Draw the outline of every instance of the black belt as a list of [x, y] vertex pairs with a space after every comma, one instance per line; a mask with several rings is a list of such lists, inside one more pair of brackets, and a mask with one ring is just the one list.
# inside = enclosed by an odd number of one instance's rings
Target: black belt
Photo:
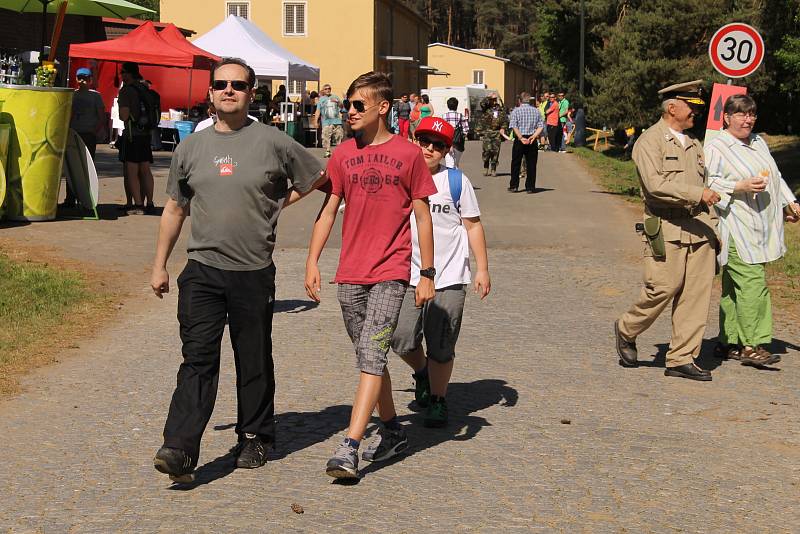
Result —
[[704, 204], [699, 204], [692, 209], [684, 208], [663, 208], [646, 206], [646, 211], [652, 215], [668, 220], [689, 219], [697, 216], [703, 213], [708, 213], [708, 207]]

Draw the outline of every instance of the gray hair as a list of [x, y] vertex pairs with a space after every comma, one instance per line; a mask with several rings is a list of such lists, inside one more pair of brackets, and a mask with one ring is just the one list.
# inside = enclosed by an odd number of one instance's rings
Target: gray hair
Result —
[[669, 106], [673, 104], [677, 104], [677, 99], [664, 99], [661, 104], [662, 110], [662, 114], [664, 114], [668, 113]]

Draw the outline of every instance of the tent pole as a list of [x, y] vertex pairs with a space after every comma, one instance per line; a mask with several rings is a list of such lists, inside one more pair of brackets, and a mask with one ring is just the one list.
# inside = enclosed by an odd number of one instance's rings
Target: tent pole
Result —
[[187, 115], [188, 115], [190, 111], [191, 95], [192, 93], [193, 69], [189, 68], [189, 91], [187, 97]]

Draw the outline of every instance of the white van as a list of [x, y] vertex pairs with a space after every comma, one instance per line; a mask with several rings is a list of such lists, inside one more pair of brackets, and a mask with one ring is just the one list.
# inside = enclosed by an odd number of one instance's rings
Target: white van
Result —
[[476, 138], [474, 134], [475, 126], [481, 115], [480, 102], [489, 93], [498, 91], [491, 89], [487, 89], [485, 85], [479, 85], [434, 87], [420, 92], [424, 94], [427, 94], [434, 109], [435, 115], [441, 117], [448, 111], [447, 104], [447, 100], [452, 97], [457, 98], [459, 102], [457, 111], [463, 114], [468, 118], [470, 126], [470, 131], [469, 138], [472, 139]]

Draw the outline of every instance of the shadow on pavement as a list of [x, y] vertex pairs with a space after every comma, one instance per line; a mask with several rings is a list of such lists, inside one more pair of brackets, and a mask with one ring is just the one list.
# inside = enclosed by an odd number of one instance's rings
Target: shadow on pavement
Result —
[[[701, 352], [699, 356], [696, 360], [697, 365], [703, 369], [713, 371], [727, 362], [714, 356], [714, 349], [717, 343], [717, 338], [711, 339], [704, 339], [701, 348]], [[669, 343], [655, 344], [657, 352], [653, 361], [639, 361], [639, 367], [657, 367], [664, 368], [666, 365], [666, 354], [669, 348]], [[800, 347], [789, 342], [778, 339], [773, 339], [772, 348], [774, 353], [779, 354], [787, 354], [787, 349], [800, 350]], [[769, 371], [780, 371], [779, 367], [769, 366], [764, 366], [757, 369]], [[734, 360], [732, 363], [739, 363]]]
[[[287, 412], [276, 416], [276, 442], [275, 449], [268, 452], [268, 461], [283, 459], [289, 455], [327, 440], [332, 436], [342, 431], [348, 426], [351, 407], [347, 405], [335, 405], [316, 412]], [[197, 468], [194, 482], [183, 484], [175, 483], [168, 489], [179, 491], [189, 491], [230, 475], [235, 469], [236, 451], [233, 449], [227, 453]], [[236, 427], [234, 423], [213, 426], [214, 431], [223, 431]]]
[[274, 309], [273, 313], [299, 313], [311, 310], [318, 307], [319, 303], [310, 300], [291, 299], [287, 300], [276, 300], [274, 303]]
[[[516, 405], [519, 397], [517, 390], [508, 385], [506, 381], [498, 379], [484, 379], [469, 383], [451, 383], [448, 388], [449, 425], [439, 429], [423, 427], [421, 415], [413, 414], [400, 417], [400, 421], [410, 421], [411, 425], [405, 425], [409, 440], [409, 447], [406, 452], [387, 462], [367, 464], [360, 472], [362, 477], [385, 467], [401, 461], [406, 457], [420, 453], [447, 441], [467, 441], [475, 437], [483, 427], [492, 425], [487, 419], [472, 414], [496, 405], [511, 407]], [[375, 433], [377, 426], [372, 426], [361, 447], [367, 447], [368, 438]]]

